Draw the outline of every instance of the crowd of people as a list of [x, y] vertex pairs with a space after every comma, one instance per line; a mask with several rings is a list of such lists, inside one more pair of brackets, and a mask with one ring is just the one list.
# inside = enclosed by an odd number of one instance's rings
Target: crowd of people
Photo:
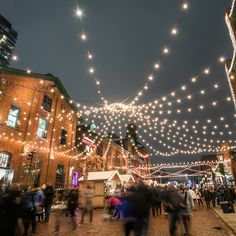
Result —
[[[211, 186], [200, 188], [188, 188], [183, 185], [177, 185], [169, 184], [164, 187], [158, 186], [148, 186], [140, 180], [134, 184], [127, 187], [118, 187], [107, 199], [107, 204], [106, 208], [111, 219], [118, 219], [123, 223], [125, 236], [129, 236], [132, 232], [136, 236], [147, 235], [150, 215], [156, 217], [163, 214], [169, 221], [169, 233], [171, 236], [176, 234], [177, 224], [182, 224], [184, 231], [184, 235], [190, 235], [191, 231], [191, 220], [192, 212], [198, 207], [205, 207], [209, 209], [225, 201], [234, 202], [235, 198], [235, 189], [222, 186], [215, 187]], [[67, 216], [71, 218], [72, 226], [72, 230], [78, 230], [78, 224], [83, 224], [87, 212], [89, 222], [93, 222], [93, 199], [95, 195], [94, 187], [88, 183], [83, 190], [83, 194], [79, 192], [78, 188], [74, 188], [64, 191], [55, 191], [51, 183], [41, 187], [35, 186], [32, 188], [23, 188], [18, 184], [11, 184], [5, 191], [0, 193], [0, 234], [4, 236], [27, 235], [36, 232], [37, 224], [40, 222], [46, 224], [50, 219], [51, 209], [56, 199], [60, 201], [66, 202], [65, 207], [55, 212], [55, 232], [59, 232], [62, 218]], [[77, 222], [78, 216], [77, 211], [79, 207], [81, 210], [81, 215], [79, 223]]]
[[215, 188], [212, 186], [206, 186], [203, 188], [188, 188], [181, 184], [177, 186], [173, 184], [169, 184], [164, 187], [158, 186], [147, 186], [141, 181], [129, 187], [124, 191], [115, 191], [114, 195], [110, 196], [108, 200], [108, 211], [112, 219], [120, 218], [123, 221], [125, 236], [129, 236], [133, 230], [135, 236], [147, 235], [150, 214], [155, 217], [164, 213], [169, 220], [169, 235], [176, 235], [177, 223], [182, 224], [184, 231], [184, 235], [190, 235], [191, 231], [191, 216], [193, 215], [193, 211], [197, 209], [197, 207], [206, 207], [208, 210], [212, 207], [216, 207], [216, 200], [219, 205], [223, 202], [226, 201], [233, 203], [236, 197], [235, 189], [232, 187], [227, 188], [224, 186], [219, 186]]
[[51, 184], [41, 187], [43, 188], [37, 186], [25, 188], [16, 183], [15, 183], [8, 186], [5, 190], [1, 192], [0, 197], [0, 229], [1, 235], [7, 236], [22, 235], [27, 236], [31, 226], [32, 233], [36, 233], [36, 226], [37, 222], [48, 222], [49, 220], [51, 209], [53, 203], [54, 195], [54, 190]]

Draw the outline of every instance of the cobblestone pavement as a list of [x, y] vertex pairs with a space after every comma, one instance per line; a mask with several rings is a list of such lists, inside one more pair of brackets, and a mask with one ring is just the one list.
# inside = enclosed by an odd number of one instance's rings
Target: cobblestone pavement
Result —
[[[66, 217], [63, 215], [60, 216], [60, 229], [59, 233], [54, 233], [55, 222], [56, 216], [56, 212], [52, 213], [49, 223], [38, 223], [37, 226], [36, 235], [41, 236], [47, 236], [52, 235], [65, 236], [69, 235], [76, 236], [124, 236], [122, 225], [120, 221], [112, 220], [104, 220], [105, 214], [105, 210], [95, 210], [94, 215], [94, 219], [92, 223], [88, 223], [88, 215], [85, 219], [85, 223], [83, 225], [79, 225], [77, 231], [72, 231], [72, 227], [73, 225], [70, 219], [70, 217]], [[229, 236], [234, 235], [230, 230], [215, 214], [213, 210], [209, 211], [205, 209], [198, 208], [194, 213], [192, 224], [192, 236]], [[151, 236], [155, 235], [160, 236], [168, 236], [168, 220], [166, 216], [162, 215], [154, 218], [152, 216], [150, 219], [149, 231], [148, 235]], [[178, 226], [178, 236], [183, 235], [183, 233], [180, 226]], [[80, 219], [80, 213], [78, 213], [77, 219], [78, 223]]]

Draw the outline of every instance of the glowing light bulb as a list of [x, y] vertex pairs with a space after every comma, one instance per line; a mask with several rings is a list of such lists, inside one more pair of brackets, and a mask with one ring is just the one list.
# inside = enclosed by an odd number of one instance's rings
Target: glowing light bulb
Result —
[[219, 59], [219, 62], [223, 63], [224, 61], [225, 63], [225, 57], [221, 56]]
[[182, 9], [185, 10], [187, 10], [189, 8], [189, 4], [186, 2], [185, 1], [182, 5]]
[[83, 12], [81, 8], [80, 10], [79, 6], [76, 11], [76, 15], [79, 17], [82, 17], [83, 16]]
[[30, 74], [31, 72], [31, 70], [29, 69], [27, 69], [27, 73]]
[[235, 77], [234, 75], [230, 75], [230, 79], [232, 80], [236, 78]]
[[173, 35], [173, 36], [177, 35], [178, 32], [177, 28], [172, 28], [171, 31], [171, 35]]
[[182, 86], [181, 88], [183, 91], [186, 90], [186, 86]]
[[205, 68], [207, 69], [204, 69], [204, 74], [209, 74], [210, 72], [209, 68]]
[[97, 80], [96, 83], [98, 85], [100, 85], [100, 81]]
[[160, 67], [160, 65], [161, 64], [158, 63], [154, 64], [154, 68], [157, 69], [161, 68]]
[[89, 60], [92, 60], [93, 59], [93, 55], [90, 53], [89, 52], [87, 56]]
[[94, 74], [95, 71], [93, 67], [92, 66], [89, 70], [89, 72], [90, 74]]
[[191, 82], [195, 83], [197, 79], [194, 77], [191, 79]]
[[153, 80], [153, 76], [151, 75], [147, 78], [151, 81]]
[[12, 60], [17, 61], [18, 59], [19, 58], [15, 55], [13, 55], [12, 58]]
[[201, 94], [205, 94], [205, 90], [201, 90], [200, 92]]
[[163, 54], [168, 54], [169, 52], [169, 50], [166, 46], [163, 50]]
[[81, 40], [86, 41], [87, 39], [87, 37], [85, 33], [82, 33], [81, 36]]

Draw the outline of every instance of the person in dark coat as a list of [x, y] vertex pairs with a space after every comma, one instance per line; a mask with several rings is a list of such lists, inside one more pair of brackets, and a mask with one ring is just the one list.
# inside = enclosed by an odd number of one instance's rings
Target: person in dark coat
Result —
[[55, 192], [53, 186], [51, 184], [47, 184], [47, 185], [43, 192], [44, 192], [44, 197], [45, 197], [44, 201], [45, 213], [45, 217], [44, 222], [48, 222], [50, 217], [51, 209], [53, 202]]
[[181, 197], [178, 193], [173, 184], [169, 184], [167, 187], [167, 189], [164, 195], [164, 200], [163, 198], [165, 208], [168, 213], [169, 221], [169, 231], [171, 236], [175, 235], [176, 233], [177, 225], [176, 225], [177, 223], [180, 219], [180, 213], [181, 207], [184, 207], [183, 201]]
[[6, 189], [6, 193], [2, 193], [0, 197], [0, 235], [3, 236], [15, 236], [16, 232], [17, 222], [18, 218], [22, 218], [23, 213], [22, 200], [22, 196], [21, 192], [20, 187], [19, 185], [15, 183], [16, 184], [11, 184], [7, 190]]

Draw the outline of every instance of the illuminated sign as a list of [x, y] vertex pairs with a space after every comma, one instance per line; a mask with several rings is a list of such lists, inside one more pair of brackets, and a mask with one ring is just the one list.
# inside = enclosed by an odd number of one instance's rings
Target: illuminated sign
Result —
[[94, 144], [93, 140], [90, 139], [86, 137], [85, 136], [82, 140], [83, 143], [93, 148], [96, 148], [97, 146], [98, 145]]
[[78, 172], [73, 172], [72, 181], [72, 185], [73, 187], [77, 187], [78, 185]]

